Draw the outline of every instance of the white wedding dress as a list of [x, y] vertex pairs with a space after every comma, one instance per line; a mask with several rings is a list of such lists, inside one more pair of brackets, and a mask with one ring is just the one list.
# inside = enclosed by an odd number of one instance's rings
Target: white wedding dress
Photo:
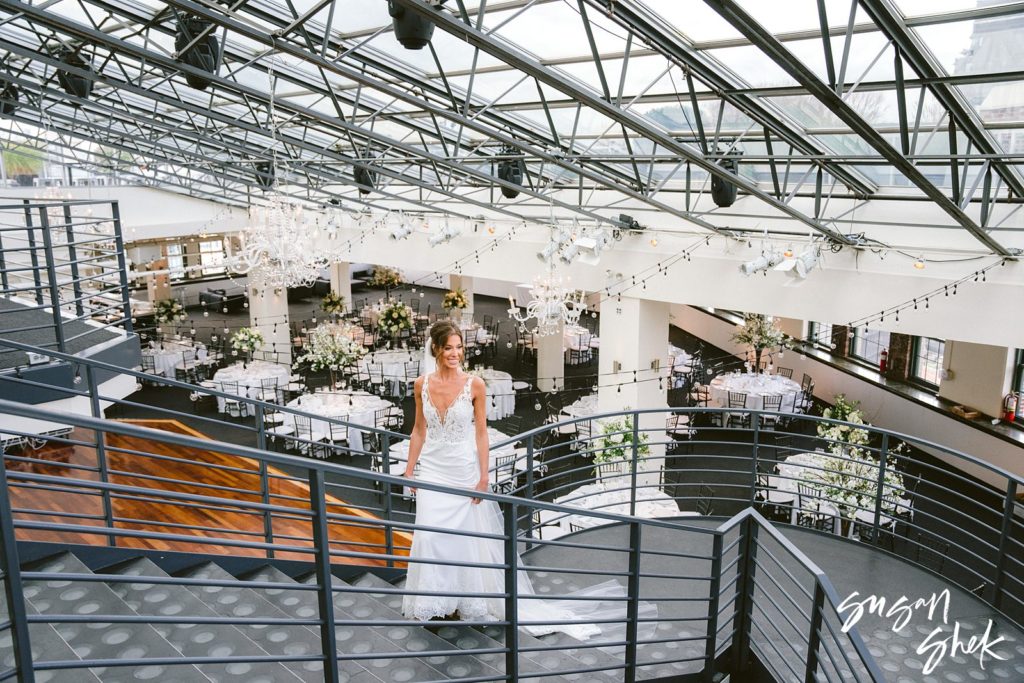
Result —
[[[434, 560], [501, 565], [504, 561], [503, 541], [434, 531], [416, 530], [409, 557], [425, 561], [408, 563], [406, 590], [445, 593], [493, 593], [495, 597], [452, 597], [440, 595], [405, 595], [402, 612], [406, 617], [421, 620], [449, 615], [457, 611], [464, 620], [500, 620], [504, 618], [504, 570], [430, 563]], [[431, 401], [428, 389], [429, 376], [424, 376], [421, 396], [427, 427], [426, 439], [418, 461], [419, 471], [416, 479], [473, 490], [479, 481], [479, 463], [476, 451], [474, 417], [470, 387], [472, 378], [467, 377], [463, 388], [442, 417]], [[528, 573], [522, 569], [518, 573], [518, 612], [520, 621], [577, 621], [573, 624], [522, 627], [532, 635], [562, 632], [582, 640], [600, 633], [614, 640], [625, 636], [626, 601], [609, 599], [626, 597], [625, 587], [618, 581], [611, 580], [566, 595], [593, 598], [584, 600], [526, 599], [535, 594]], [[451, 495], [419, 487], [416, 498], [416, 525], [470, 532], [504, 534], [503, 518], [497, 503], [486, 500], [472, 505], [470, 496]], [[641, 618], [656, 618], [656, 605], [641, 602]], [[642, 624], [641, 637], [653, 637], [656, 624]], [[619, 624], [596, 625], [588, 622], [606, 619], [619, 620]]]

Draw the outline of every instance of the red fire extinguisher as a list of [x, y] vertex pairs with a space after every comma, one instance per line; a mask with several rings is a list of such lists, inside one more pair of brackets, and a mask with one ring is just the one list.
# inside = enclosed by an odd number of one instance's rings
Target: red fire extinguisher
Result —
[[887, 360], [888, 354], [887, 350], [883, 349], [880, 354], [879, 367], [879, 371], [882, 375], [886, 372], [887, 368]]
[[1011, 392], [1004, 397], [1004, 419], [1008, 422], [1014, 422], [1016, 415], [1018, 403], [1020, 396], [1017, 392]]

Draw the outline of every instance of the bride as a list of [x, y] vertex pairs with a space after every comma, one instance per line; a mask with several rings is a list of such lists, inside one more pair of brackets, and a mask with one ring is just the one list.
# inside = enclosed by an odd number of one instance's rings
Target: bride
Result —
[[[463, 344], [461, 330], [449, 321], [436, 323], [430, 331], [431, 352], [436, 360], [437, 371], [420, 377], [415, 382], [416, 415], [410, 443], [405, 477], [412, 478], [418, 462], [417, 479], [479, 492], [489, 491], [489, 446], [486, 420], [487, 390], [481, 378], [462, 372]], [[405, 595], [402, 610], [405, 617], [422, 620], [454, 616], [468, 620], [502, 620], [504, 616], [504, 569], [437, 564], [433, 561], [499, 565], [505, 562], [502, 540], [419, 529], [414, 533], [410, 556], [409, 566], [406, 585], [408, 591], [437, 593], [433, 595]], [[503, 517], [495, 501], [422, 489], [417, 492], [415, 525], [497, 535], [504, 533]], [[570, 621], [625, 618], [624, 588], [614, 580], [570, 594], [595, 599], [581, 600], [521, 599], [516, 607], [522, 621]], [[524, 627], [530, 634], [539, 635], [560, 631], [581, 639], [610, 630], [586, 623]], [[535, 595], [527, 571], [519, 570], [517, 584], [520, 598]], [[491, 593], [495, 597], [460, 597], [445, 595], [453, 593]], [[654, 606], [643, 604], [642, 613], [649, 616]], [[611, 602], [601, 602], [606, 598], [619, 599]]]

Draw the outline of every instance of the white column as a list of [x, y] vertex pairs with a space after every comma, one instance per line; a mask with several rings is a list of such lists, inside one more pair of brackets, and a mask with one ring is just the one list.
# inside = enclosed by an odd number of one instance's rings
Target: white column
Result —
[[277, 362], [291, 364], [291, 354], [289, 314], [286, 288], [274, 288], [265, 286], [260, 270], [254, 270], [250, 275], [249, 285], [250, 295], [250, 326], [260, 331], [264, 339], [264, 344], [261, 351], [268, 352], [277, 352]]
[[346, 303], [346, 309], [351, 311], [353, 304], [351, 289], [351, 270], [349, 262], [337, 262], [329, 265], [328, 270], [330, 278], [331, 287], [331, 291], [343, 297]]
[[[605, 301], [601, 307], [598, 399], [599, 413], [629, 409], [647, 409], [666, 408], [668, 381], [657, 381], [666, 362], [669, 328], [669, 304], [662, 302], [624, 297]], [[651, 445], [646, 463], [640, 469], [640, 484], [655, 484], [664, 456], [664, 446]], [[638, 426], [647, 433], [650, 442], [665, 441], [665, 413], [642, 414]], [[660, 370], [651, 369], [655, 363]]]
[[452, 274], [450, 277], [450, 287], [452, 290], [463, 289], [468, 301], [468, 306], [464, 311], [472, 314], [474, 311], [474, 299], [473, 278], [470, 276]]
[[549, 392], [556, 388], [561, 391], [565, 387], [564, 376], [564, 359], [563, 336], [564, 324], [560, 322], [557, 333], [545, 336], [537, 336], [537, 386], [539, 390]]

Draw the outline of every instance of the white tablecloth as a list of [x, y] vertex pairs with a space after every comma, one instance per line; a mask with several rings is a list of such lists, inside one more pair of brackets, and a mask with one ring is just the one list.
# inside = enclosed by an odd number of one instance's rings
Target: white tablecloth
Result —
[[[799, 505], [798, 496], [798, 484], [802, 482], [815, 490], [818, 496], [814, 500], [820, 512], [834, 516], [840, 516], [839, 506], [833, 501], [829, 500], [822, 484], [814, 478], [829, 462], [837, 457], [827, 453], [800, 453], [788, 457], [778, 465], [778, 474], [769, 476], [768, 483], [775, 491], [771, 491], [769, 501], [775, 503], [793, 503], [792, 522], [795, 523]], [[874, 514], [873, 508], [875, 498], [864, 501], [863, 510], [857, 509], [853, 511], [853, 516], [860, 521], [873, 524]], [[882, 513], [880, 517], [881, 524], [886, 525], [892, 523], [892, 518], [884, 513], [893, 513], [899, 511], [887, 505], [883, 502]], [[910, 509], [910, 500], [902, 499], [896, 502], [897, 508]], [[841, 525], [837, 524], [836, 530], [838, 533]]]
[[[212, 380], [216, 385], [215, 390], [224, 391], [222, 382], [238, 382], [239, 395], [252, 398], [259, 395], [262, 390], [264, 379], [274, 378], [277, 382], [277, 386], [283, 388], [289, 383], [290, 374], [290, 368], [285, 365], [263, 361], [253, 361], [243, 368], [243, 363], [236, 363], [220, 370], [213, 376]], [[218, 398], [218, 410], [224, 412], [224, 402], [222, 398]]]
[[[303, 412], [370, 427], [376, 427], [375, 414], [377, 410], [393, 407], [392, 403], [378, 396], [362, 392], [320, 392], [301, 396], [289, 402], [287, 406]], [[313, 419], [311, 423], [312, 441], [331, 439], [330, 423]], [[357, 429], [348, 429], [348, 445], [355, 450], [364, 450], [362, 431]], [[294, 428], [294, 416], [283, 412], [286, 425]]]
[[178, 342], [157, 342], [157, 347], [143, 348], [141, 352], [143, 356], [149, 356], [153, 358], [157, 374], [174, 379], [174, 368], [186, 359], [192, 361], [198, 359], [203, 360], [206, 355], [206, 348], [201, 344], [195, 346], [191, 344]]
[[578, 399], [571, 404], [562, 408], [560, 413], [568, 419], [580, 418], [590, 416], [597, 412], [598, 402], [598, 398], [597, 394], [589, 394]]
[[[605, 490], [598, 484], [592, 482], [555, 499], [554, 503], [583, 509], [596, 510], [607, 513], [628, 515], [630, 511], [630, 493], [629, 489]], [[648, 518], [695, 516], [697, 513], [680, 511], [675, 500], [659, 489], [652, 487], [637, 490], [636, 516]], [[572, 515], [558, 520], [567, 532], [571, 525], [586, 528], [607, 524], [605, 520], [584, 515]]]
[[763, 405], [763, 396], [768, 395], [781, 394], [783, 398], [780, 411], [785, 412], [794, 412], [795, 401], [800, 391], [800, 386], [797, 382], [779, 375], [748, 374], [744, 373], [732, 373], [718, 376], [710, 382], [710, 399], [712, 404], [722, 407], [728, 407], [728, 392], [739, 392], [747, 394], [746, 408], [753, 410], [761, 410]]
[[485, 382], [488, 396], [487, 420], [497, 420], [513, 414], [515, 410], [515, 393], [511, 374], [506, 372], [492, 369], [482, 369], [477, 372]]
[[[409, 440], [404, 441], [391, 445], [390, 456], [391, 460], [390, 469], [391, 474], [397, 476], [404, 474], [408, 460]], [[489, 453], [489, 469], [493, 472], [499, 456], [508, 456], [517, 455], [513, 443], [509, 443], [499, 448], [492, 448]], [[521, 449], [513, 465], [516, 475], [527, 470], [527, 462], [525, 449]], [[488, 439], [490, 444], [507, 441], [510, 437], [488, 426]], [[539, 460], [535, 465], [535, 470], [541, 467]], [[492, 474], [492, 478], [496, 475]]]

